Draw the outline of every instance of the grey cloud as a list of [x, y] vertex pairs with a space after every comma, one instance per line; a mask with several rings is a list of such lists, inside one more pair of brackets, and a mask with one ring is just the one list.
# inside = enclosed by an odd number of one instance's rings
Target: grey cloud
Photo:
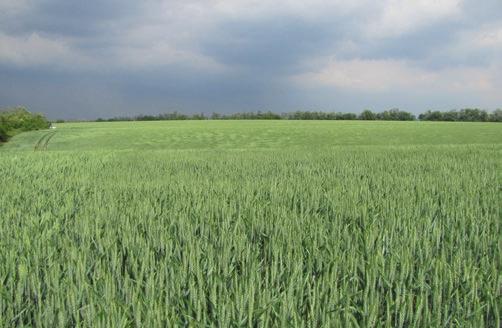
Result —
[[111, 23], [136, 15], [141, 14], [141, 2], [111, 0], [103, 1], [99, 0], [77, 1], [71, 0], [67, 1], [63, 0], [43, 0], [35, 2], [25, 10], [3, 17], [0, 27], [5, 31], [15, 34], [24, 34], [34, 32], [49, 34], [59, 36], [78, 37], [93, 36], [97, 36], [108, 33]]
[[242, 21], [243, 20], [231, 20], [220, 22], [213, 33], [216, 37], [200, 40], [202, 52], [227, 65], [250, 69], [260, 73], [274, 74], [281, 73], [288, 73], [293, 70], [300, 60], [312, 55], [316, 56], [332, 52], [335, 43], [344, 37], [346, 33], [343, 22], [335, 20], [328, 22], [313, 22], [297, 17], [274, 17], [272, 18]]
[[170, 67], [154, 71], [124, 71], [120, 72], [104, 71], [100, 73], [70, 72], [55, 71], [46, 69], [22, 69], [0, 68], [0, 75], [6, 78], [0, 80], [0, 108], [9, 105], [25, 105], [34, 110], [45, 112], [50, 118], [81, 119], [150, 113], [158, 113], [175, 110], [193, 113], [200, 113], [246, 111], [273, 109], [274, 110], [283, 110], [276, 97], [280, 91], [280, 85], [268, 82], [257, 77], [242, 80], [242, 76], [233, 74], [213, 74], [201, 75], [195, 70]]
[[[75, 118], [90, 118], [175, 110], [191, 112], [226, 112], [270, 109], [278, 112], [301, 109], [316, 109], [358, 111], [365, 107], [380, 108], [399, 106], [416, 111], [431, 107], [453, 107], [462, 105], [497, 106], [494, 102], [475, 92], [454, 96], [431, 90], [421, 94], [408, 89], [376, 94], [369, 91], [357, 91], [334, 87], [302, 88], [290, 81], [291, 77], [317, 68], [319, 58], [334, 57], [340, 60], [391, 60], [411, 62], [414, 66], [431, 71], [449, 67], [500, 67], [500, 48], [484, 49], [469, 49], [469, 42], [464, 36], [477, 31], [486, 24], [502, 24], [502, 4], [499, 0], [463, 1], [461, 17], [435, 21], [395, 36], [377, 38], [365, 33], [365, 29], [382, 11], [376, 3], [351, 11], [328, 11], [304, 16], [297, 12], [272, 12], [261, 15], [225, 14], [209, 10], [205, 14], [191, 15], [189, 6], [180, 11], [180, 1], [121, 1], [117, 0], [97, 1], [41, 0], [16, 13], [0, 13], [0, 35], [13, 37], [37, 34], [56, 40], [63, 40], [70, 49], [68, 53], [82, 56], [85, 60], [73, 62], [69, 57], [65, 67], [56, 62], [38, 66], [16, 67], [8, 62], [2, 62], [2, 50], [0, 45], [0, 107], [25, 103], [34, 110], [44, 111], [52, 117]], [[156, 51], [160, 44], [169, 48], [134, 67], [125, 57], [145, 56]], [[221, 69], [208, 69], [195, 61], [198, 56], [221, 65]], [[201, 10], [211, 8], [208, 4], [194, 2]], [[167, 58], [171, 49], [183, 58]], [[153, 29], [141, 33], [146, 26]]]
[[462, 5], [464, 15], [462, 20], [471, 24], [471, 26], [475, 26], [488, 21], [500, 21], [502, 18], [502, 2], [499, 0], [485, 0], [481, 1], [477, 0], [465, 0]]

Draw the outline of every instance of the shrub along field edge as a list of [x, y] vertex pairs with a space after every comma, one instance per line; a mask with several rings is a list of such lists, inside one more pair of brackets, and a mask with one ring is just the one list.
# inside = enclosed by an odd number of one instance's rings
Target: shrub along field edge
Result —
[[21, 132], [44, 129], [49, 129], [50, 123], [42, 114], [32, 113], [23, 107], [18, 107], [16, 108], [0, 111], [0, 143], [5, 142], [11, 137]]

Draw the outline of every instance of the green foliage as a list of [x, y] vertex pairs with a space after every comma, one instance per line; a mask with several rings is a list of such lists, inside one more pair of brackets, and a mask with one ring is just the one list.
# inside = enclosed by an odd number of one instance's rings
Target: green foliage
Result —
[[191, 115], [187, 114], [181, 114], [177, 112], [155, 115], [140, 115], [132, 117], [117, 117], [108, 119], [98, 118], [96, 122], [132, 121], [152, 121], [175, 120], [204, 120], [208, 119], [217, 120], [355, 120], [359, 119], [364, 120], [372, 119], [387, 120], [413, 120], [416, 118], [410, 113], [396, 109], [381, 113], [375, 114], [370, 111], [366, 111], [359, 116], [354, 113], [333, 112], [313, 111], [299, 111], [288, 113], [277, 114], [270, 111], [262, 112], [263, 111], [227, 114], [213, 113], [210, 117], [206, 117], [203, 113]]
[[346, 113], [328, 112], [300, 111], [296, 111], [296, 112], [284, 114], [284, 119], [297, 120], [351, 120], [358, 119], [356, 115], [352, 113]]
[[8, 137], [8, 133], [6, 119], [0, 114], [0, 142], [4, 142], [7, 141]]
[[249, 119], [254, 120], [256, 119], [263, 120], [281, 119], [281, 115], [273, 113], [269, 111], [265, 112], [257, 111], [259, 112], [253, 113], [237, 113], [225, 115], [220, 115], [219, 114], [218, 119], [243, 120], [245, 120]]
[[454, 110], [450, 111], [443, 112], [439, 111], [428, 111], [419, 115], [419, 119], [425, 121], [453, 121], [476, 122], [502, 122], [502, 110], [498, 109], [491, 113], [488, 113], [487, 111], [479, 109], [473, 109], [467, 108], [459, 111]]
[[379, 120], [392, 121], [411, 121], [415, 120], [415, 116], [411, 113], [394, 108], [394, 109], [389, 110], [379, 113], [376, 114], [376, 118]]
[[[153, 121], [176, 120], [205, 120], [209, 119], [214, 120], [372, 120], [395, 121], [412, 121], [417, 119], [412, 113], [396, 109], [391, 109], [382, 112], [376, 113], [369, 110], [365, 110], [358, 115], [353, 113], [314, 111], [299, 111], [288, 113], [277, 114], [270, 111], [264, 112], [253, 112], [226, 114], [214, 113], [208, 117], [203, 114], [184, 114], [176, 112], [156, 115], [140, 115], [132, 117], [117, 117], [108, 119], [98, 118], [95, 122], [136, 121]], [[482, 122], [502, 122], [502, 109], [497, 109], [492, 114], [484, 110], [476, 109], [463, 109], [459, 111], [454, 110], [443, 112], [430, 110], [418, 116], [419, 120], [426, 121], [459, 121]]]
[[488, 114], [486, 111], [478, 109], [463, 109], [459, 111], [458, 118], [459, 121], [465, 121], [484, 122], [488, 121]]
[[489, 120], [492, 122], [502, 122], [502, 109], [496, 109], [496, 110], [492, 112], [489, 116]]
[[33, 147], [47, 131], [35, 131], [18, 135], [0, 153], [0, 326], [81, 327], [192, 327], [287, 327], [500, 327], [502, 270], [500, 258], [500, 177], [501, 131], [497, 124], [423, 123], [410, 122], [226, 121], [181, 122], [61, 123], [46, 152], [32, 152]]
[[453, 112], [447, 112], [443, 113], [439, 111], [432, 111], [430, 110], [428, 111], [419, 115], [419, 120], [426, 121], [455, 121], [455, 119], [445, 119], [449, 116], [446, 115]]
[[47, 129], [50, 125], [50, 124], [44, 116], [40, 114], [31, 113], [22, 107], [17, 107], [17, 108], [0, 111], [0, 141], [6, 141], [10, 137], [20, 132], [43, 129]]
[[370, 110], [365, 110], [359, 115], [359, 119], [362, 120], [375, 120], [377, 119], [377, 115]]

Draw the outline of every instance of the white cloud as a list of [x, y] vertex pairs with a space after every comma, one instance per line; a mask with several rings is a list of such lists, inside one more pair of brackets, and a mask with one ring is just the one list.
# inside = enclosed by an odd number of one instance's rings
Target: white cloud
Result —
[[[435, 48], [428, 56], [427, 61], [434, 62], [435, 58], [441, 58], [444, 60], [458, 64], [464, 65], [496, 66], [497, 63], [501, 64], [502, 52], [502, 24], [498, 23], [491, 23], [487, 24], [481, 24], [473, 28], [458, 31], [451, 41]], [[500, 71], [497, 74], [502, 75]]]
[[30, 2], [29, 0], [2, 0], [0, 3], [0, 13], [9, 14], [17, 14], [29, 8]]
[[468, 44], [472, 47], [497, 48], [502, 49], [502, 24], [492, 24], [488, 25], [483, 25], [478, 29], [474, 31], [469, 31], [463, 34], [461, 40], [462, 38], [463, 43]]
[[401, 35], [430, 24], [448, 19], [460, 18], [462, 14], [461, 5], [461, 0], [387, 0], [381, 2], [381, 9], [379, 13], [370, 23], [366, 25], [366, 32], [369, 37], [391, 37]]
[[449, 19], [461, 18], [462, 14], [462, 0], [382, 0], [378, 1], [364, 0], [354, 0], [350, 1], [338, 0], [313, 0], [309, 1], [299, 0], [279, 0], [273, 1], [251, 0], [207, 0], [203, 1], [193, 0], [174, 6], [169, 1], [169, 7], [179, 10], [188, 9], [193, 12], [204, 13], [206, 18], [216, 19], [220, 16], [232, 17], [244, 19], [292, 15], [300, 18], [313, 19], [322, 18], [335, 20], [340, 17], [347, 16], [357, 19], [360, 30], [353, 33], [361, 33], [365, 36], [372, 37], [392, 37], [410, 32], [429, 24]]
[[[373, 92], [384, 91], [398, 87], [408, 87], [415, 86], [420, 83], [428, 83], [434, 79], [434, 75], [409, 66], [406, 62], [394, 60], [364, 60], [360, 59], [344, 60], [338, 60], [332, 57], [328, 62], [324, 63], [322, 68], [316, 71], [303, 74], [295, 77], [295, 80], [302, 83], [306, 86], [318, 86], [320, 85], [351, 89], [362, 90]], [[327, 59], [318, 59], [321, 61]]]
[[0, 62], [4, 62], [20, 66], [53, 65], [77, 65], [87, 60], [83, 56], [72, 50], [68, 43], [62, 40], [45, 37], [41, 36], [37, 33], [33, 33], [27, 36], [13, 37], [0, 32]]
[[317, 65], [323, 65], [317, 70], [295, 76], [291, 80], [305, 88], [332, 87], [341, 89], [362, 91], [368, 93], [379, 93], [398, 92], [402, 90], [413, 90], [419, 93], [436, 93], [440, 92], [455, 93], [481, 93], [489, 97], [502, 100], [502, 96], [499, 92], [499, 81], [496, 73], [500, 71], [500, 66], [495, 65], [488, 67], [455, 67], [438, 70], [429, 70], [419, 67], [411, 62], [403, 60], [365, 60], [361, 59], [339, 60], [333, 58], [329, 60], [319, 58]]
[[[126, 29], [122, 29], [115, 37], [113, 46], [109, 50], [109, 55], [114, 59], [108, 64], [114, 66], [138, 69], [143, 68], [153, 68], [171, 65], [181, 65], [208, 72], [224, 70], [225, 66], [198, 52], [194, 44], [207, 27], [203, 17], [203, 13], [190, 8], [190, 3], [162, 7], [153, 7], [145, 8], [148, 13], [149, 19], [134, 23]], [[193, 22], [188, 25], [185, 19], [188, 15], [186, 11], [191, 11]], [[195, 17], [201, 15], [200, 21]]]

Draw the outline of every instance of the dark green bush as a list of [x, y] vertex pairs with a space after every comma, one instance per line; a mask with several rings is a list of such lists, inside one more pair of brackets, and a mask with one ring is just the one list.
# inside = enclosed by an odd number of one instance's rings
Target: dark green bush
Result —
[[10, 137], [16, 134], [21, 132], [34, 130], [45, 129], [49, 128], [50, 124], [49, 122], [43, 115], [29, 112], [29, 111], [22, 107], [18, 107], [16, 108], [0, 111], [0, 141], [5, 142]]
[[1, 117], [0, 115], [0, 142], [4, 142], [7, 141], [8, 137], [7, 129], [5, 120], [2, 115]]

